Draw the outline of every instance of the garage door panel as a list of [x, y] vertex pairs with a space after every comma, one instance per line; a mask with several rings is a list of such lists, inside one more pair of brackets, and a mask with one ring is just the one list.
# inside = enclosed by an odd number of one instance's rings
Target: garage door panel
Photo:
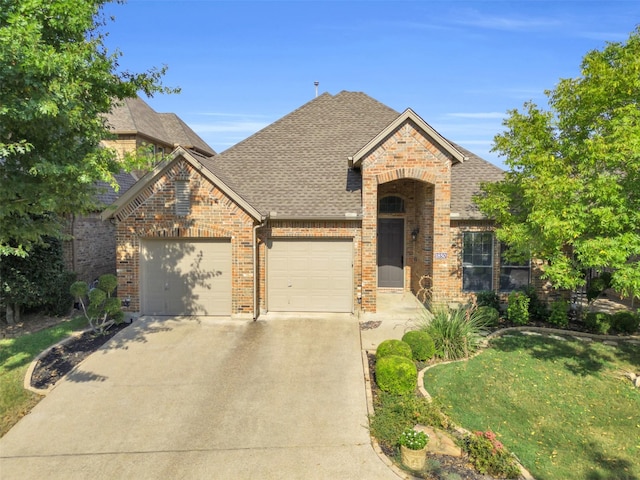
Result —
[[268, 308], [272, 311], [311, 312], [351, 312], [353, 307], [353, 244], [352, 240], [304, 239], [300, 240], [284, 239], [272, 239], [268, 254], [267, 280], [268, 298]]
[[212, 241], [184, 240], [162, 240], [151, 239], [141, 242], [141, 304], [143, 314], [168, 315], [231, 315], [231, 245], [229, 240]]

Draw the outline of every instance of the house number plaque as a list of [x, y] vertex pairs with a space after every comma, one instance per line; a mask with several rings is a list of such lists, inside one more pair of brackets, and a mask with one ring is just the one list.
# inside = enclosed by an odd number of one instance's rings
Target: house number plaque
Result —
[[448, 253], [446, 252], [436, 252], [435, 254], [435, 258], [436, 260], [440, 260], [447, 259], [448, 255]]

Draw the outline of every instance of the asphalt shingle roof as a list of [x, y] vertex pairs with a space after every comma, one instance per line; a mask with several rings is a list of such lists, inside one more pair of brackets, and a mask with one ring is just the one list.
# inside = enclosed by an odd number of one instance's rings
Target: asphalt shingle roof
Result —
[[113, 110], [105, 117], [112, 133], [138, 133], [173, 146], [181, 145], [185, 148], [193, 148], [207, 155], [215, 155], [215, 151], [186, 124], [176, 115], [172, 113], [157, 113], [144, 101], [140, 97], [124, 99], [120, 104], [114, 105]]
[[359, 172], [348, 169], [348, 157], [355, 153], [396, 118], [399, 113], [364, 94], [359, 92], [341, 92], [335, 96], [325, 93], [217, 156], [202, 162], [208, 167], [221, 169], [231, 181], [230, 186], [264, 214], [277, 212], [277, 217], [344, 217], [346, 213], [361, 214], [361, 177]]

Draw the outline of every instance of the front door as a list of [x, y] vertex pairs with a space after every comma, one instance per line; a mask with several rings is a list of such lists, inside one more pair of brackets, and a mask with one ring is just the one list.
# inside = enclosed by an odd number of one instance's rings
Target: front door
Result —
[[404, 285], [404, 277], [403, 273], [404, 261], [404, 219], [392, 218], [378, 218], [378, 286], [383, 287], [402, 288]]

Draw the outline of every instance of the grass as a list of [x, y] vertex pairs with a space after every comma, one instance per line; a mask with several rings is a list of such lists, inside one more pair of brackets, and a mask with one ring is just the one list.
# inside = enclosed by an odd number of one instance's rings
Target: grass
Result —
[[23, 388], [24, 377], [31, 361], [43, 350], [68, 336], [74, 331], [83, 329], [88, 325], [85, 317], [75, 317], [69, 321], [65, 321], [55, 326], [33, 333], [10, 339], [0, 339], [0, 436], [2, 436], [37, 404], [42, 397]]
[[537, 480], [568, 479], [601, 480], [605, 479], [640, 480], [640, 389], [635, 389], [630, 381], [622, 376], [623, 371], [640, 372], [640, 349], [637, 345], [621, 344], [617, 347], [575, 340], [563, 341], [542, 337], [517, 335], [493, 340], [490, 348], [469, 361], [437, 366], [425, 373], [425, 387], [445, 408], [446, 412], [454, 422], [470, 430], [493, 430], [508, 449], [515, 453]]

